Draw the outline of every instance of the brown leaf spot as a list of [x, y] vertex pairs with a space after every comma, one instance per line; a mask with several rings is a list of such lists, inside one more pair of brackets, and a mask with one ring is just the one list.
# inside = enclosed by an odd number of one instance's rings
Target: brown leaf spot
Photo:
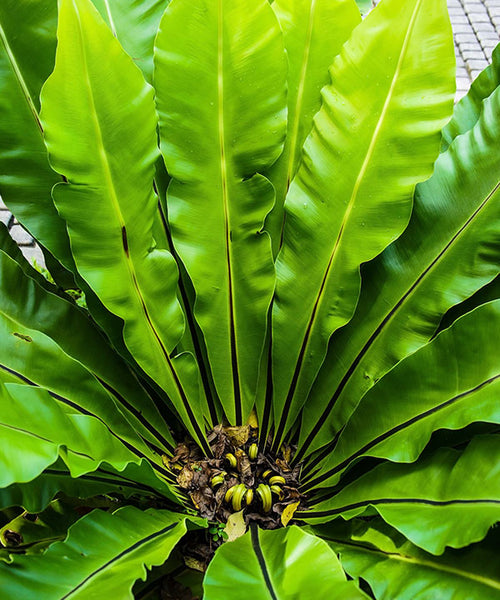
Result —
[[26, 342], [31, 343], [33, 342], [32, 338], [30, 336], [22, 334], [17, 332], [13, 332], [13, 335]]

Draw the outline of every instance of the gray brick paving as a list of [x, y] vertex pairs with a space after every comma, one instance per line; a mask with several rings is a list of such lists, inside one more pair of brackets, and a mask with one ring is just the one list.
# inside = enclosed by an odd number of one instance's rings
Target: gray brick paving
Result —
[[[491, 61], [492, 52], [500, 40], [500, 0], [448, 0], [448, 4], [454, 35], [457, 64], [457, 83], [456, 102], [466, 94], [472, 81]], [[7, 225], [12, 236], [18, 244], [25, 256], [31, 261], [36, 260], [38, 264], [43, 264], [43, 257], [41, 252], [27, 232], [21, 227], [10, 213], [0, 198], [0, 221]]]

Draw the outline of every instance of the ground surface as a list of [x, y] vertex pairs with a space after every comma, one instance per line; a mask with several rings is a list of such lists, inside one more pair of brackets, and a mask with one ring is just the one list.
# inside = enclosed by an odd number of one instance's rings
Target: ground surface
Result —
[[[457, 92], [456, 99], [459, 100], [468, 90], [472, 81], [491, 61], [492, 52], [500, 40], [500, 0], [447, 0], [454, 33], [456, 55], [457, 59]], [[27, 232], [17, 222], [0, 199], [0, 220], [8, 225], [11, 235], [20, 247], [24, 255], [31, 261], [35, 259], [39, 264], [43, 264], [43, 258], [41, 252]]]

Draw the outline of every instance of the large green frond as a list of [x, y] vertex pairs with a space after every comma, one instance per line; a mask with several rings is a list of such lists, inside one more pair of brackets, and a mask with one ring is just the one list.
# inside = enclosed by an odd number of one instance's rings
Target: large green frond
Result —
[[350, 320], [357, 303], [361, 283], [360, 264], [373, 258], [402, 233], [409, 219], [415, 184], [431, 176], [434, 161], [439, 151], [440, 131], [451, 113], [454, 88], [454, 60], [449, 19], [445, 0], [383, 0], [352, 33], [330, 70], [331, 83], [322, 90], [323, 104], [314, 121], [314, 128], [305, 144], [302, 164], [287, 196], [283, 245], [276, 264], [277, 275], [276, 296], [273, 308], [273, 407], [278, 424], [276, 444], [295, 421], [324, 359], [331, 334]]
[[245, 422], [255, 402], [260, 360], [266, 336], [268, 312], [274, 288], [274, 267], [269, 236], [263, 230], [264, 221], [274, 202], [274, 190], [268, 180], [258, 173], [270, 167], [282, 150], [285, 131], [286, 99], [286, 61], [282, 37], [277, 19], [266, 0], [194, 0], [187, 2], [173, 0], [165, 12], [156, 41], [154, 82], [160, 119], [161, 149], [168, 172], [173, 178], [168, 189], [168, 217], [175, 249], [193, 283], [195, 296], [194, 312], [204, 336], [215, 385], [228, 419], [233, 424]]
[[401, 462], [412, 462], [418, 457], [434, 431], [442, 428], [459, 429], [477, 421], [500, 423], [500, 407], [496, 400], [500, 386], [500, 367], [496, 350], [497, 341], [490, 333], [500, 325], [500, 301], [496, 300], [481, 306], [459, 319], [448, 329], [439, 334], [434, 340], [401, 362], [367, 392], [341, 434], [335, 447], [319, 466], [321, 474], [315, 476], [307, 485], [337, 483], [340, 475], [351, 463], [363, 456], [379, 457]]
[[339, 555], [343, 566], [352, 577], [361, 577], [369, 583], [378, 600], [460, 600], [498, 600], [500, 596], [500, 562], [497, 549], [499, 543], [498, 532], [493, 530], [484, 542], [472, 545], [464, 550], [448, 550], [438, 557], [428, 553], [413, 545], [379, 519], [341, 525], [337, 522], [318, 528], [314, 528], [314, 532], [324, 538]]
[[154, 510], [142, 511], [133, 507], [125, 507], [112, 514], [97, 509], [83, 518], [70, 528], [67, 540], [53, 544], [42, 556], [18, 556], [8, 567], [0, 564], [0, 582], [3, 593], [12, 598], [35, 597], [41, 600], [53, 600], [105, 598], [133, 599], [131, 588], [137, 579], [146, 577], [147, 569], [163, 563], [187, 530], [186, 518], [167, 511]]
[[339, 516], [346, 520], [365, 513], [370, 514], [375, 509], [383, 519], [405, 535], [413, 543], [434, 554], [442, 554], [446, 546], [460, 548], [483, 539], [491, 526], [500, 520], [500, 462], [490, 459], [500, 455], [500, 435], [475, 436], [464, 451], [443, 448], [411, 465], [387, 463], [380, 465], [344, 488], [331, 499], [320, 503], [313, 510], [301, 513], [296, 516], [318, 524]]
[[309, 535], [294, 525], [288, 528], [272, 531], [262, 531], [256, 527], [233, 542], [225, 544], [218, 550], [207, 571], [204, 582], [205, 600], [219, 600], [236, 596], [242, 600], [297, 600], [305, 598], [330, 598], [334, 600], [360, 600], [367, 597], [356, 587], [355, 582], [348, 582], [336, 556], [320, 538]]
[[203, 421], [196, 365], [189, 353], [174, 359], [171, 355], [184, 330], [184, 318], [175, 294], [178, 275], [175, 261], [168, 251], [155, 249], [152, 229], [157, 210], [157, 199], [153, 191], [154, 164], [158, 156], [156, 137], [157, 121], [152, 90], [130, 58], [123, 50], [89, 0], [60, 0], [56, 67], [42, 90], [42, 119], [51, 165], [69, 181], [56, 186], [53, 193], [56, 205], [67, 222], [72, 249], [79, 272], [109, 310], [124, 320], [124, 337], [126, 345], [139, 364], [165, 391], [195, 438], [206, 445], [200, 425]]
[[400, 360], [423, 345], [434, 335], [444, 313], [451, 307], [465, 300], [497, 275], [500, 255], [499, 233], [500, 155], [497, 150], [500, 143], [500, 88], [484, 101], [481, 117], [471, 130], [455, 139], [448, 151], [439, 156], [432, 178], [417, 187], [411, 221], [403, 235], [378, 258], [363, 269], [363, 285], [359, 303], [352, 321], [332, 338], [327, 359], [307, 402], [308, 410], [304, 412], [301, 431], [302, 443], [311, 450], [329, 442], [342, 428], [362, 396], [378, 379]]

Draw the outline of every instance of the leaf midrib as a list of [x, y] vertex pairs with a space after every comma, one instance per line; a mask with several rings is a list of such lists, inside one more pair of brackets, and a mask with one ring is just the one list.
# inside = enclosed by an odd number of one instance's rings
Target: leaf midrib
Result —
[[117, 32], [112, 13], [111, 8], [109, 4], [109, 0], [104, 0], [105, 7], [109, 22], [109, 25], [114, 37], [117, 38]]
[[[102, 473], [101, 468], [99, 470], [81, 475], [77, 478], [85, 481], [86, 480], [101, 484], [105, 484], [138, 490], [152, 494], [158, 497], [163, 497], [160, 493], [152, 487], [130, 480], [117, 474], [108, 477], [96, 475], [93, 473]], [[51, 476], [57, 478], [70, 479], [74, 479], [68, 470], [60, 470], [53, 468], [48, 468], [43, 471], [42, 475]]]
[[[452, 238], [430, 263], [427, 267], [418, 277], [403, 296], [401, 297], [390, 312], [386, 316], [360, 353], [356, 356], [356, 360], [361, 359], [366, 353], [371, 345], [374, 343], [385, 327], [394, 317], [402, 306], [408, 301], [426, 278], [440, 263], [440, 262], [454, 244], [464, 233], [493, 197], [500, 188], [500, 180], [479, 206], [460, 228]], [[354, 368], [357, 368], [359, 362], [353, 361]]]
[[279, 600], [271, 580], [269, 570], [263, 553], [259, 536], [259, 527], [254, 523], [252, 523], [250, 529], [252, 548], [255, 554], [267, 589], [270, 595], [272, 600]]
[[224, 222], [225, 249], [228, 279], [228, 301], [231, 365], [235, 407], [235, 425], [242, 424], [241, 386], [239, 376], [235, 308], [233, 281], [233, 263], [231, 237], [231, 229], [228, 188], [229, 188], [224, 115], [224, 15], [223, 0], [218, 0], [218, 54], [217, 77], [218, 111], [218, 126], [220, 161], [220, 173]]
[[17, 426], [2, 422], [0, 422], [0, 427], [3, 427], [7, 429], [22, 433], [28, 436], [42, 441], [51, 444], [56, 447], [58, 451], [64, 446], [68, 452], [87, 459], [93, 462], [99, 462], [89, 455], [85, 453], [74, 450], [65, 444], [57, 442], [39, 434], [33, 432]]
[[[155, 437], [168, 451], [173, 452], [173, 447], [168, 441], [141, 413], [141, 411], [136, 408], [111, 385], [95, 373], [91, 373], [86, 365], [69, 354], [50, 336], [42, 331], [36, 332], [51, 340], [65, 356], [74, 361], [85, 370], [90, 377], [94, 377], [108, 394], [111, 394], [118, 404], [117, 408], [120, 412], [123, 409], [133, 415], [145, 429]], [[20, 328], [24, 330], [28, 330], [33, 331], [23, 323], [13, 317], [0, 308], [0, 316], [2, 316], [9, 322], [16, 325], [15, 329]], [[91, 413], [89, 414], [97, 418], [111, 431], [106, 423]], [[20, 374], [13, 371], [18, 378], [25, 377]], [[37, 383], [30, 383], [29, 385], [40, 387]], [[143, 442], [147, 443], [145, 439], [138, 433]], [[125, 441], [118, 437], [123, 444]], [[0, 368], [5, 367], [1, 363]], [[9, 259], [15, 262], [10, 256]], [[113, 435], [118, 436], [114, 432]]]
[[361, 501], [334, 508], [322, 510], [315, 510], [297, 511], [294, 516], [299, 519], [316, 518], [343, 514], [359, 508], [371, 506], [383, 505], [418, 504], [436, 507], [444, 507], [454, 505], [462, 505], [466, 506], [479, 504], [494, 505], [500, 505], [500, 499], [484, 498], [456, 498], [444, 500], [438, 500], [430, 498], [420, 498], [416, 497], [408, 498], [392, 498], [386, 497], [384, 498], [374, 498]]
[[4, 47], [7, 56], [11, 65], [12, 69], [21, 89], [23, 95], [37, 125], [39, 132], [43, 140], [43, 128], [40, 120], [39, 115], [32, 98], [28, 87], [8, 40], [4, 28], [0, 22], [0, 38]]
[[306, 41], [303, 54], [301, 72], [300, 76], [297, 96], [295, 104], [295, 111], [290, 144], [290, 150], [288, 158], [286, 185], [286, 191], [288, 191], [293, 176], [294, 164], [297, 153], [297, 144], [301, 113], [305, 89], [306, 78], [309, 65], [310, 56], [314, 26], [314, 20], [317, 0], [311, 0], [309, 15], [308, 27]]

